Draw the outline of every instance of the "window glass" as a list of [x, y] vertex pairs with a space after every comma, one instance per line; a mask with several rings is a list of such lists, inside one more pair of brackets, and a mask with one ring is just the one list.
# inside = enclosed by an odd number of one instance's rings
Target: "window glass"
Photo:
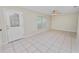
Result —
[[16, 13], [10, 16], [10, 23], [11, 27], [16, 27], [20, 26], [19, 14], [16, 14]]
[[38, 16], [37, 21], [37, 25], [38, 29], [42, 29], [43, 27], [43, 16]]

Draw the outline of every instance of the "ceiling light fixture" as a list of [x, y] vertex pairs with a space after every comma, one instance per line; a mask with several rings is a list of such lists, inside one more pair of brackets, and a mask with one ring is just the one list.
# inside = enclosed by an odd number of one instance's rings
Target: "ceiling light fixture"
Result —
[[59, 15], [61, 13], [57, 10], [53, 10], [52, 13], [53, 16]]

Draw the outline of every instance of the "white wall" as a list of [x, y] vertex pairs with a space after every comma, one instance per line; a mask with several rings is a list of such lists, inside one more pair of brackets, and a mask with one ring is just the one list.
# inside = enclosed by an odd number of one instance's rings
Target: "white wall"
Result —
[[[3, 19], [3, 30], [5, 33], [6, 27], [6, 23], [4, 19], [3, 9], [5, 8], [6, 9], [10, 10], [10, 9], [23, 12], [24, 26], [24, 33], [26, 38], [27, 36], [36, 34], [40, 32], [46, 31], [50, 28], [48, 27], [44, 29], [42, 29], [39, 31], [37, 30], [37, 26], [36, 22], [37, 16], [44, 16], [48, 22], [49, 25], [49, 21], [50, 17], [47, 15], [40, 13], [29, 10], [22, 7], [0, 7], [1, 9], [0, 13], [1, 12], [2, 12], [1, 15]], [[7, 39], [6, 38], [6, 34], [3, 34], [4, 38], [3, 37], [3, 42], [6, 43]]]
[[[2, 39], [2, 32], [0, 31], [0, 47], [1, 45], [2, 41], [1, 43]], [[1, 19], [0, 21], [0, 28], [1, 30]]]
[[[2, 13], [0, 8], [0, 29], [2, 29]], [[2, 45], [2, 31], [0, 31], [0, 48]]]
[[62, 15], [54, 16], [52, 18], [52, 29], [61, 30], [73, 32], [76, 32], [77, 30], [77, 15], [75, 14], [64, 14], [66, 15]]
[[76, 47], [75, 48], [76, 52], [79, 52], [79, 17], [78, 15], [78, 20], [77, 31], [77, 36], [76, 43]]

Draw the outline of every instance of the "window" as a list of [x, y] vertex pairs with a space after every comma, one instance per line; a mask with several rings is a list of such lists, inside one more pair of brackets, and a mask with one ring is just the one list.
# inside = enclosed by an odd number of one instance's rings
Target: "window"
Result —
[[42, 29], [46, 27], [47, 23], [45, 18], [42, 16], [38, 16], [37, 19], [37, 27], [38, 29]]
[[15, 13], [16, 14], [12, 14], [10, 17], [10, 23], [11, 27], [16, 27], [20, 26], [19, 15]]

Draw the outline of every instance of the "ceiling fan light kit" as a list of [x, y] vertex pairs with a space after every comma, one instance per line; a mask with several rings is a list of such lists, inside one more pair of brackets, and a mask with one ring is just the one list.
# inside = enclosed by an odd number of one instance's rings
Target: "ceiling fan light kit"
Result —
[[52, 15], [55, 16], [60, 14], [61, 13], [57, 10], [53, 10]]

